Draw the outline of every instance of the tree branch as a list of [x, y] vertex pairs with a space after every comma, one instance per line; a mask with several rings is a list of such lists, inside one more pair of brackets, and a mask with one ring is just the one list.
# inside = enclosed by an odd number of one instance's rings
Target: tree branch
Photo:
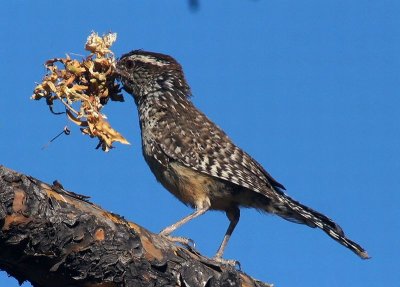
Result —
[[106, 211], [87, 201], [85, 197], [63, 190], [60, 184], [49, 185], [31, 177], [15, 172], [0, 165], [0, 269], [5, 270], [21, 283], [27, 279], [34, 287], [59, 286], [90, 286], [103, 287], [126, 286], [200, 286], [206, 287], [231, 286], [255, 287], [269, 285], [256, 280], [230, 266], [221, 265], [191, 250], [175, 245], [165, 238], [153, 233], [134, 223], [125, 220], [119, 216]]

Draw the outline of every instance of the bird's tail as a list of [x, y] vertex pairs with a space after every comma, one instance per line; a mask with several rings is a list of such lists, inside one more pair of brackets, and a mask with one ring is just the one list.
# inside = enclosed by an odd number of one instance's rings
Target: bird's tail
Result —
[[317, 227], [321, 229], [326, 233], [332, 238], [338, 242], [351, 250], [363, 259], [367, 259], [370, 258], [366, 251], [359, 245], [346, 237], [341, 227], [329, 218], [322, 214], [294, 200], [282, 192], [278, 192], [279, 194], [280, 207], [276, 208], [276, 214], [287, 220], [298, 223], [302, 223], [314, 228]]

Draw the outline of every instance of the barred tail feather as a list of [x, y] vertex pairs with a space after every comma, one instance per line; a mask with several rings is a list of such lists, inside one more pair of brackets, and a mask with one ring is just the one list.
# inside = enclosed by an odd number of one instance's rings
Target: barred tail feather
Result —
[[277, 212], [277, 214], [285, 219], [299, 223], [305, 224], [311, 227], [317, 227], [321, 229], [326, 233], [332, 238], [355, 253], [363, 259], [368, 259], [370, 258], [367, 252], [359, 245], [346, 237], [341, 227], [336, 223], [329, 218], [322, 214], [294, 200], [282, 192], [280, 195], [280, 200], [290, 210], [284, 210], [287, 212]]

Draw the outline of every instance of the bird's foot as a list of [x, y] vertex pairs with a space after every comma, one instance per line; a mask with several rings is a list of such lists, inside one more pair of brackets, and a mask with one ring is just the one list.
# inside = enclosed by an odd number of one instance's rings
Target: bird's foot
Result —
[[177, 243], [179, 243], [192, 250], [195, 250], [195, 243], [192, 239], [183, 237], [178, 237], [167, 235], [165, 235], [161, 233], [158, 235], [160, 235], [172, 242]]
[[238, 260], [226, 259], [221, 258], [223, 257], [216, 256], [212, 258], [215, 262], [216, 262], [223, 265], [228, 265], [235, 268], [237, 267], [240, 271], [241, 270], [241, 266], [239, 261]]

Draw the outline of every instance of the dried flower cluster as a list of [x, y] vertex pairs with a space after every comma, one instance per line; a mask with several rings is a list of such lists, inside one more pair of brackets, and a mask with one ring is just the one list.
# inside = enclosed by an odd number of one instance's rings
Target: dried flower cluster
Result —
[[57, 58], [49, 60], [45, 63], [47, 73], [42, 82], [34, 88], [34, 92], [31, 98], [37, 100], [45, 98], [48, 106], [53, 113], [53, 102], [59, 100], [65, 106], [67, 115], [70, 120], [81, 127], [81, 131], [91, 137], [96, 137], [100, 140], [99, 145], [105, 152], [112, 148], [112, 143], [116, 141], [125, 144], [130, 144], [122, 135], [112, 128], [100, 110], [106, 105], [109, 99], [113, 101], [122, 101], [124, 100], [120, 92], [120, 86], [116, 83], [115, 66], [115, 59], [111, 50], [109, 49], [116, 39], [116, 33], [110, 33], [100, 37], [97, 33], [93, 32], [88, 38], [84, 48], [92, 53], [81, 61], [75, 59], [71, 59], [69, 55], [64, 58]]

